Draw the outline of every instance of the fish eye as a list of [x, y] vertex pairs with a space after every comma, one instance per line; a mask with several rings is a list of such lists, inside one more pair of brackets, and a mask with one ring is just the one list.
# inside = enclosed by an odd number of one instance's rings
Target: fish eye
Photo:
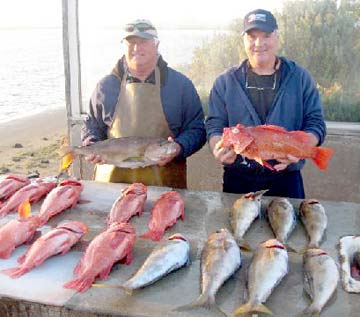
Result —
[[233, 128], [232, 131], [234, 134], [238, 134], [240, 132], [238, 128]]

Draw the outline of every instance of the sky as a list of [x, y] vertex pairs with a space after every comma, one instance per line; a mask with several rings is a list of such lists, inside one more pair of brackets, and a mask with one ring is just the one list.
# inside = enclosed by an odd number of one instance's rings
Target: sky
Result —
[[[183, 25], [213, 26], [222, 25], [226, 26], [235, 18], [243, 17], [249, 11], [258, 8], [262, 8], [270, 10], [281, 10], [283, 0], [253, 0], [249, 1], [237, 0], [223, 0], [219, 1], [209, 0], [132, 0], [125, 1], [121, 0], [79, 0], [79, 13], [81, 22], [86, 25], [105, 26], [116, 26], [121, 25], [135, 18], [146, 18], [151, 20], [156, 26]], [[0, 27], [61, 27], [62, 23], [62, 0], [2, 0], [0, 7]]]

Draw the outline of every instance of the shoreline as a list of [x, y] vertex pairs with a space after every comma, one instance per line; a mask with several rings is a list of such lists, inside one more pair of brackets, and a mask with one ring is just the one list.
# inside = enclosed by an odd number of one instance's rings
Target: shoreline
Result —
[[[42, 112], [6, 122], [0, 124], [0, 133], [1, 137], [0, 148], [0, 174], [17, 173], [28, 174], [38, 172], [42, 176], [51, 176], [56, 174], [58, 170], [60, 162], [60, 156], [58, 152], [63, 138], [67, 136], [67, 117], [65, 105], [64, 108], [52, 109]], [[16, 143], [18, 147], [15, 147]]]

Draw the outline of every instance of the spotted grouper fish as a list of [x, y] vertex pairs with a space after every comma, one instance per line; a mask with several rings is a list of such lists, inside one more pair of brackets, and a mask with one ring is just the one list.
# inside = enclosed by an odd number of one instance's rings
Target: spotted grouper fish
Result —
[[107, 224], [110, 225], [114, 222], [128, 222], [131, 217], [135, 215], [141, 216], [143, 211], [145, 202], [147, 198], [147, 187], [141, 183], [134, 183], [123, 190], [121, 195], [113, 204], [107, 219]]
[[176, 223], [179, 216], [183, 221], [185, 217], [184, 208], [184, 202], [180, 194], [175, 191], [170, 191], [162, 194], [160, 198], [156, 202], [153, 207], [151, 213], [151, 218], [149, 224], [149, 231], [139, 237], [143, 238], [150, 239], [154, 241], [159, 241], [163, 236], [167, 228], [170, 227]]
[[130, 264], [132, 261], [133, 248], [136, 236], [134, 227], [127, 223], [112, 223], [106, 230], [95, 237], [91, 242], [82, 256], [79, 262], [76, 266], [74, 270], [75, 279], [64, 284], [64, 288], [74, 289], [80, 292], [84, 292], [90, 288], [97, 277], [104, 279], [108, 276], [114, 263], [122, 260], [126, 264]]
[[272, 160], [286, 158], [288, 154], [301, 159], [311, 158], [318, 167], [323, 170], [327, 169], [328, 164], [333, 154], [333, 149], [326, 147], [315, 147], [311, 145], [310, 135], [303, 131], [288, 131], [281, 127], [273, 125], [263, 125], [246, 127], [238, 123], [235, 127], [224, 128], [222, 139], [217, 146], [221, 148], [229, 147], [234, 149], [235, 153], [247, 158], [253, 160], [266, 167], [273, 170], [272, 165], [265, 161]]
[[72, 246], [78, 242], [84, 234], [88, 231], [88, 227], [82, 223], [77, 221], [70, 221], [61, 224], [36, 240], [26, 252], [26, 253], [17, 259], [21, 266], [4, 270], [0, 272], [6, 274], [12, 278], [18, 278], [32, 269], [42, 264], [45, 260], [54, 255], [59, 254], [64, 254], [68, 252]]

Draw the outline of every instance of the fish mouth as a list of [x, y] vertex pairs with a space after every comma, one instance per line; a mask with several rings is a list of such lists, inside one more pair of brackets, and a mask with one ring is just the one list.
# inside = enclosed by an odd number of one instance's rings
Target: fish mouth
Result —
[[73, 186], [81, 186], [81, 184], [78, 180], [70, 179], [66, 179], [60, 182], [60, 186], [70, 185]]
[[275, 244], [273, 245], [266, 246], [266, 248], [271, 249], [273, 248], [282, 249], [284, 250], [285, 248], [283, 245]]
[[171, 236], [167, 239], [170, 240], [181, 240], [186, 242], [187, 240], [185, 237], [180, 234], [175, 234]]

